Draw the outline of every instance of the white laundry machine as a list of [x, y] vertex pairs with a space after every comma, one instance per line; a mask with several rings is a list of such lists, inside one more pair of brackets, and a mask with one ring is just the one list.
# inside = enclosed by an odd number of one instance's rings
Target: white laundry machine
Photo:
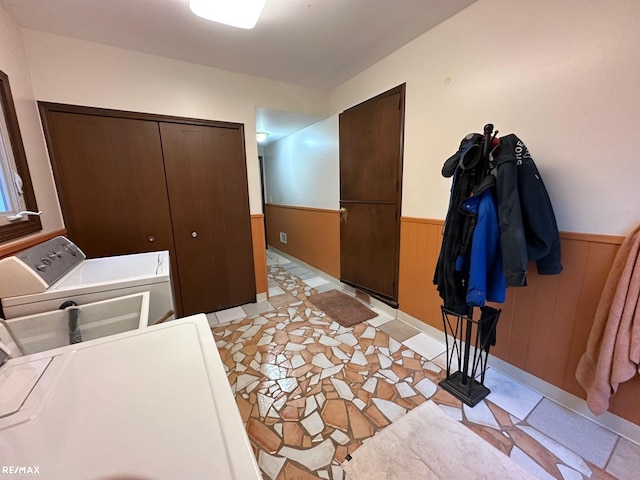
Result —
[[52, 239], [0, 260], [0, 297], [3, 311], [6, 319], [41, 313], [58, 309], [62, 303], [70, 299], [80, 305], [146, 291], [150, 292], [149, 322], [153, 323], [175, 309], [171, 283], [169, 253], [165, 251], [142, 253], [90, 259], [70, 240], [60, 235]]
[[83, 479], [91, 480], [140, 479], [166, 480], [185, 479], [258, 480], [261, 476], [205, 315], [199, 315], [8, 360], [0, 369], [0, 467], [52, 480]]

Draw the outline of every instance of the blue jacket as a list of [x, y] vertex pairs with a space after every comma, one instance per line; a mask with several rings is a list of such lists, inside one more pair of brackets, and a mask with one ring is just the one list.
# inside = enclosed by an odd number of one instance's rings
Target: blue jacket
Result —
[[471, 250], [466, 261], [460, 257], [456, 266], [462, 268], [467, 261], [469, 274], [466, 301], [469, 306], [483, 306], [488, 301], [501, 303], [505, 301], [506, 293], [506, 282], [503, 267], [500, 245], [500, 235], [496, 204], [490, 188], [485, 188], [483, 191], [466, 199], [460, 207], [463, 212], [475, 217], [475, 226], [471, 243]]

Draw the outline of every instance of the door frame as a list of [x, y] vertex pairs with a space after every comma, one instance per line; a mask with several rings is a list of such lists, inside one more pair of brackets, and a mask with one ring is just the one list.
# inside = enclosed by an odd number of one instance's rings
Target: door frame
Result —
[[51, 112], [57, 112], [83, 114], [98, 116], [123, 118], [170, 123], [176, 123], [237, 129], [241, 129], [244, 137], [244, 124], [235, 122], [220, 121], [168, 115], [139, 112], [77, 105], [59, 103], [42, 101], [37, 101], [41, 117], [43, 121], [43, 128], [47, 128], [46, 113]]
[[261, 200], [263, 216], [263, 226], [265, 241], [265, 245], [268, 249], [269, 245], [267, 226], [266, 195], [265, 186], [266, 186], [264, 172], [264, 155], [258, 155], [260, 178], [261, 196]]

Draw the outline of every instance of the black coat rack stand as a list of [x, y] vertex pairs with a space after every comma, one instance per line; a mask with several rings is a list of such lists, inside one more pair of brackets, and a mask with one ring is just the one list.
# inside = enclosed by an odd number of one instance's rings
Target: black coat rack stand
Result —
[[482, 314], [479, 319], [473, 320], [473, 308], [471, 307], [468, 315], [462, 315], [441, 307], [445, 333], [445, 339], [447, 352], [446, 363], [446, 378], [439, 383], [442, 388], [466, 404], [472, 407], [489, 394], [490, 390], [484, 385], [484, 379], [490, 347], [495, 341], [495, 329], [501, 310], [490, 307], [482, 307]]
[[[469, 306], [466, 316], [447, 309], [443, 306], [442, 311], [447, 352], [446, 371], [446, 378], [439, 383], [441, 387], [466, 404], [472, 407], [489, 394], [490, 390], [484, 385], [484, 379], [490, 347], [495, 344], [495, 329], [501, 310], [486, 306], [480, 307], [481, 315], [479, 319], [473, 319], [474, 306]], [[491, 147], [497, 133], [493, 124], [486, 124], [484, 128], [484, 133], [482, 153], [483, 169], [489, 170]], [[456, 370], [452, 372], [455, 360]]]

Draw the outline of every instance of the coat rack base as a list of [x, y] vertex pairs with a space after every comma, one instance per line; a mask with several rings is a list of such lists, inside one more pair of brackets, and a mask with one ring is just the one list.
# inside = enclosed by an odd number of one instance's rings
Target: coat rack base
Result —
[[468, 376], [465, 385], [463, 378], [464, 376], [462, 372], [458, 371], [449, 376], [440, 382], [439, 386], [467, 405], [473, 407], [477, 404], [490, 393], [490, 389], [485, 386], [476, 380], [469, 377]]

